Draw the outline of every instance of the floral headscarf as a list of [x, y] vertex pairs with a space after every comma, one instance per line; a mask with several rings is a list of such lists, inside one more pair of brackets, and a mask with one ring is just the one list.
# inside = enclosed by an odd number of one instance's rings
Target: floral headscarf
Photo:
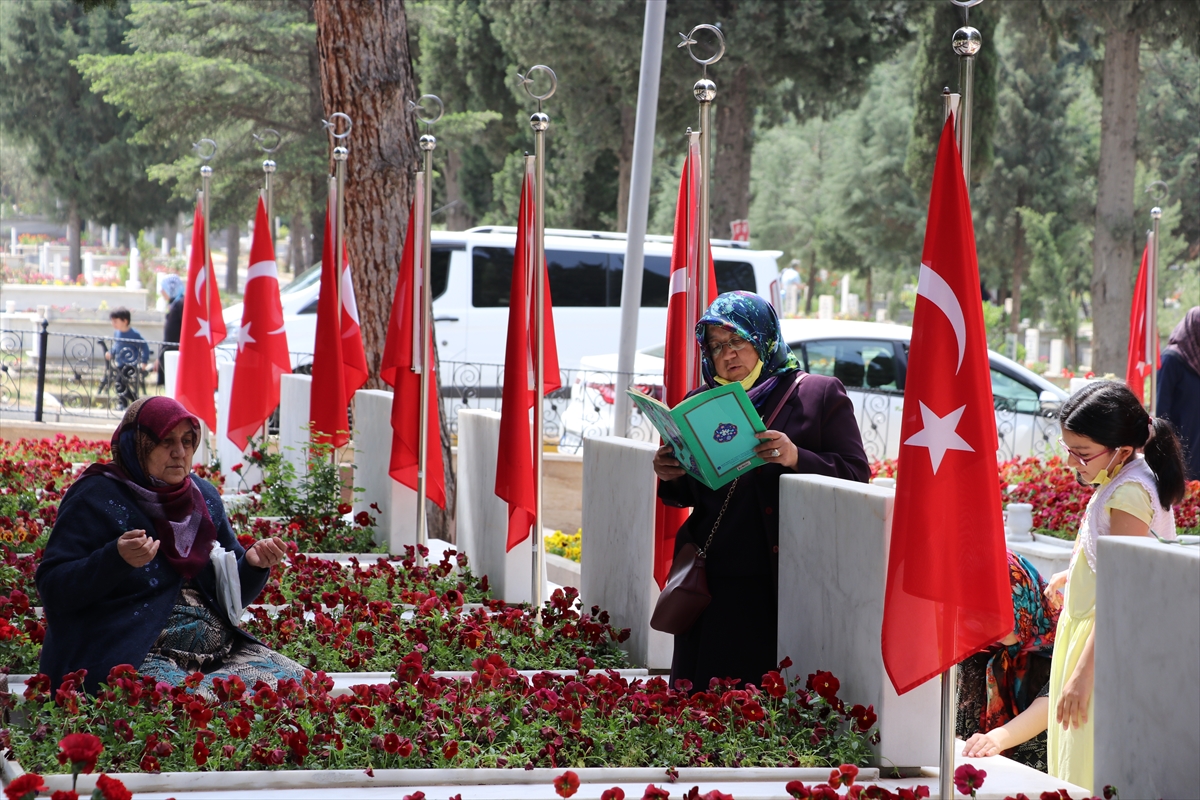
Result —
[[800, 370], [799, 362], [784, 340], [778, 316], [770, 303], [759, 295], [744, 291], [733, 291], [719, 295], [696, 324], [695, 335], [702, 354], [702, 369], [704, 380], [709, 387], [716, 387], [716, 369], [707, 351], [705, 334], [707, 325], [720, 326], [751, 343], [763, 365], [760, 376], [749, 394], [756, 406], [769, 394], [778, 376]]
[[1005, 724], [1026, 708], [1042, 687], [1025, 687], [1030, 655], [1051, 656], [1059, 613], [1044, 595], [1045, 583], [1033, 565], [1021, 555], [1008, 551], [1007, 555], [1014, 610], [1014, 634], [1019, 641], [1011, 645], [1000, 646], [989, 659], [986, 672], [987, 701], [980, 718], [980, 730], [986, 732]]

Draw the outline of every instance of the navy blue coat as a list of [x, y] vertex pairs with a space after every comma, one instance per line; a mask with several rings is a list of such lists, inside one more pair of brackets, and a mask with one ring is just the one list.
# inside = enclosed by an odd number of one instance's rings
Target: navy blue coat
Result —
[[1162, 352], [1157, 382], [1158, 396], [1156, 402], [1156, 415], [1171, 420], [1184, 445], [1189, 480], [1200, 480], [1200, 377], [1188, 364], [1175, 348], [1168, 348]]
[[[94, 694], [113, 666], [123, 664], [139, 667], [165, 626], [183, 584], [183, 577], [170, 566], [161, 548], [152, 562], [140, 568], [131, 567], [119, 554], [116, 541], [127, 530], [142, 529], [154, 536], [154, 525], [137, 504], [133, 493], [123, 484], [103, 476], [89, 476], [72, 485], [63, 501], [35, 577], [45, 611], [47, 630], [39, 667], [56, 689], [66, 673], [86, 668], [85, 690]], [[243, 602], [250, 602], [262, 592], [270, 570], [253, 567], [244, 560], [245, 551], [236, 541], [217, 490], [209, 482], [189, 475], [204, 497], [221, 546], [237, 554]], [[217, 596], [215, 571], [210, 561], [194, 580], [209, 607], [229, 622]]]

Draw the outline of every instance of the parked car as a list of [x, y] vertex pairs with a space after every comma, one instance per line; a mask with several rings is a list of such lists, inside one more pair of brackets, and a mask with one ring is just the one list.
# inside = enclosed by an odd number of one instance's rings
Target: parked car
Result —
[[[492, 226], [457, 232], [434, 231], [432, 238], [432, 292], [437, 344], [441, 361], [499, 365], [504, 362], [509, 293], [516, 228]], [[574, 370], [585, 355], [617, 349], [620, 324], [620, 305], [626, 235], [602, 232], [547, 229], [545, 243], [560, 367]], [[744, 289], [771, 299], [777, 292], [779, 251], [750, 250], [744, 242], [713, 241], [713, 252], [719, 291]], [[669, 283], [671, 236], [646, 236], [638, 347], [653, 346], [665, 328]], [[310, 355], [313, 350], [317, 304], [320, 288], [319, 267], [312, 267], [280, 292], [290, 351]], [[236, 347], [236, 327], [243, 309], [239, 303], [224, 310], [224, 318], [231, 333], [225, 344]]]
[[[783, 319], [783, 335], [807, 372], [835, 377], [843, 383], [855, 409], [867, 454], [872, 458], [894, 458], [898, 454], [906, 368], [911, 327], [889, 324], [839, 320]], [[1058, 452], [1056, 410], [1069, 394], [1043, 378], [997, 352], [988, 351], [1001, 459]], [[587, 436], [606, 435], [611, 431], [616, 355], [586, 357], [589, 369], [582, 371], [571, 386], [570, 406], [563, 412], [563, 449], [577, 448]], [[662, 347], [639, 352], [636, 382], [646, 386], [662, 387]], [[633, 411], [634, 438], [650, 440], [655, 436], [650, 425]]]

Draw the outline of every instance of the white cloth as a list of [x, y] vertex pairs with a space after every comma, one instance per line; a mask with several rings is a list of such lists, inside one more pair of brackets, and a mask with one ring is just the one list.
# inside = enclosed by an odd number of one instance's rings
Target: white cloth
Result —
[[1111, 518], [1104, 508], [1118, 487], [1131, 481], [1140, 484], [1148, 492], [1154, 512], [1149, 528], [1161, 538], [1167, 540], [1176, 540], [1176, 528], [1172, 510], [1161, 506], [1154, 473], [1140, 455], [1124, 464], [1113, 479], [1097, 490], [1089, 502], [1080, 527], [1079, 538], [1081, 547], [1093, 572], [1096, 568], [1096, 550], [1098, 537], [1110, 535]]
[[237, 559], [234, 552], [225, 549], [215, 540], [212, 545], [211, 558], [217, 577], [217, 601], [221, 603], [231, 623], [235, 626], [239, 626], [241, 617], [246, 607], [242, 602], [240, 582]]

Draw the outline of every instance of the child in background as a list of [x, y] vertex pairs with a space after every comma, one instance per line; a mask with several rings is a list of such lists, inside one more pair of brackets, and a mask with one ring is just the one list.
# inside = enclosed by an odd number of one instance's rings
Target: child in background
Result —
[[115, 332], [112, 348], [105, 356], [111, 363], [116, 373], [115, 389], [117, 394], [118, 407], [123, 410], [136, 400], [142, 376], [146, 371], [150, 358], [150, 349], [145, 339], [131, 324], [131, 312], [124, 307], [113, 310], [110, 314], [110, 320]]
[[1069, 398], [1061, 408], [1062, 443], [1080, 484], [1097, 486], [1083, 516], [1068, 571], [1054, 574], [1045, 590], [1051, 600], [1062, 605], [1056, 632], [1049, 687], [1048, 773], [1093, 791], [1093, 739], [1094, 631], [1096, 588], [1096, 554], [1098, 537], [1110, 535], [1143, 536], [1154, 534], [1163, 539], [1176, 539], [1172, 508], [1185, 494], [1185, 470], [1180, 443], [1169, 421], [1150, 417], [1130, 390], [1122, 382], [1107, 381], [1090, 384]]

